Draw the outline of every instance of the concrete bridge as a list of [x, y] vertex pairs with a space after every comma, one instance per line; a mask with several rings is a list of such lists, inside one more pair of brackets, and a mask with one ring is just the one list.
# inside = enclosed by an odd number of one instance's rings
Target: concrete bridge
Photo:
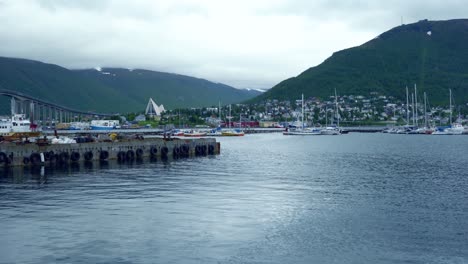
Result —
[[24, 114], [30, 119], [32, 124], [36, 121], [41, 121], [44, 125], [47, 121], [66, 122], [70, 122], [74, 120], [76, 116], [87, 116], [108, 117], [116, 114], [90, 112], [78, 110], [44, 100], [12, 90], [0, 89], [0, 95], [6, 96], [11, 98], [11, 113], [13, 114], [17, 113]]

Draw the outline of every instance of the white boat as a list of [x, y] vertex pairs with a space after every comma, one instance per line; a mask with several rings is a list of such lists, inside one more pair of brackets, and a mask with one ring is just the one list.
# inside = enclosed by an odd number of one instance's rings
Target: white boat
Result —
[[[328, 125], [320, 130], [321, 135], [339, 135], [341, 134], [341, 130], [339, 127], [339, 109], [338, 105], [336, 89], [335, 90], [335, 107], [333, 120], [336, 119], [336, 125], [333, 124], [333, 121], [331, 122], [332, 124], [328, 126]], [[327, 112], [326, 115], [327, 117]]]
[[463, 134], [465, 129], [464, 128], [461, 124], [457, 123], [455, 123], [450, 126], [446, 127], [443, 127], [438, 129], [431, 134], [435, 135], [461, 135]]
[[207, 136], [222, 136], [222, 131], [221, 127], [218, 127], [215, 129], [210, 130], [207, 134]]
[[39, 129], [38, 131], [37, 125], [33, 124], [26, 118], [25, 114], [13, 114], [11, 119], [6, 119], [0, 120], [0, 136], [10, 136], [19, 135], [30, 136], [34, 136], [39, 134]]
[[171, 136], [177, 136], [181, 137], [185, 135], [185, 132], [181, 130], [177, 129], [173, 130], [170, 132]]
[[120, 128], [118, 120], [92, 120], [90, 126], [91, 130], [110, 130], [118, 128]]
[[434, 131], [434, 129], [430, 127], [423, 127], [416, 129], [416, 132], [419, 134], [432, 134]]
[[69, 130], [89, 130], [90, 128], [90, 123], [84, 122], [71, 122], [69, 128]]
[[320, 129], [318, 128], [305, 128], [304, 125], [304, 97], [302, 93], [302, 108], [301, 127], [297, 128], [286, 128], [286, 129], [283, 133], [283, 135], [299, 135], [303, 136], [310, 135], [321, 135]]
[[332, 126], [328, 126], [320, 130], [321, 135], [340, 135], [341, 133], [338, 127]]
[[447, 127], [441, 127], [436, 129], [436, 131], [434, 131], [433, 135], [459, 135], [463, 134], [465, 129], [462, 125], [461, 123], [452, 123], [452, 93], [450, 88], [449, 90], [450, 98], [449, 102], [450, 102], [449, 108], [450, 112], [450, 125]]
[[205, 132], [200, 131], [196, 130], [191, 130], [187, 131], [184, 131], [183, 134], [184, 137], [203, 137], [207, 136], [207, 133]]
[[305, 128], [289, 129], [287, 128], [283, 133], [283, 135], [322, 135], [321, 133], [321, 129], [317, 128]]
[[464, 127], [459, 123], [453, 123], [450, 127], [446, 129], [449, 134], [454, 135], [459, 135], [463, 134], [464, 130]]

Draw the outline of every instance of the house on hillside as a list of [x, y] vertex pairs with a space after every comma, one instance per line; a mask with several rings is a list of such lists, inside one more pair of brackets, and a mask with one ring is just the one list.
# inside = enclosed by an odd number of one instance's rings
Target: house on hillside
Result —
[[142, 114], [141, 114], [137, 116], [136, 116], [134, 120], [138, 122], [141, 122], [146, 121], [146, 116]]

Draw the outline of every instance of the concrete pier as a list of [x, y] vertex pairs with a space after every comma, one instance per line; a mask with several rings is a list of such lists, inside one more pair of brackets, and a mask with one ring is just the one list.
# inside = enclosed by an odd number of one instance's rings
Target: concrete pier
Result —
[[176, 159], [186, 157], [215, 155], [220, 153], [220, 144], [213, 138], [179, 139], [175, 138], [170, 140], [159, 138], [150, 138], [146, 139], [136, 139], [108, 142], [98, 142], [63, 144], [48, 144], [26, 143], [22, 144], [8, 143], [0, 143], [0, 166], [33, 166], [58, 163], [56, 164], [76, 163], [109, 160], [117, 160], [120, 162], [129, 162], [149, 157], [154, 158], [171, 158]]

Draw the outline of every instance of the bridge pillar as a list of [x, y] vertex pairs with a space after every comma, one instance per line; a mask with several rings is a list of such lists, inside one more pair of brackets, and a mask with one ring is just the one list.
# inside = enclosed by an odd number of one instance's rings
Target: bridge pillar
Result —
[[34, 123], [35, 117], [35, 106], [33, 101], [29, 101], [29, 119], [31, 123]]

